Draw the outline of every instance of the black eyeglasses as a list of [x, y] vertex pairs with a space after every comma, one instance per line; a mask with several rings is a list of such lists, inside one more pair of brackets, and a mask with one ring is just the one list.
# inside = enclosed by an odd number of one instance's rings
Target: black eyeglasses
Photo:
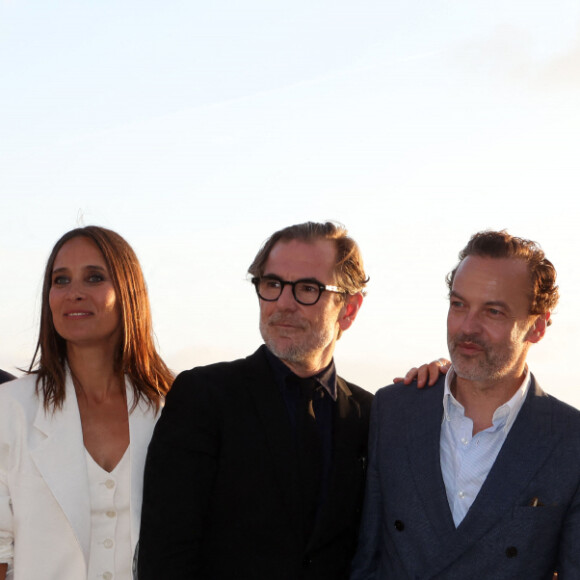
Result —
[[254, 285], [259, 298], [265, 301], [277, 301], [283, 292], [284, 286], [289, 285], [292, 287], [292, 293], [295, 299], [299, 304], [306, 305], [313, 305], [318, 302], [323, 292], [326, 291], [343, 294], [345, 291], [336, 286], [330, 285], [325, 285], [314, 279], [301, 279], [294, 281], [286, 281], [274, 276], [264, 276], [262, 277], [255, 277], [250, 280]]

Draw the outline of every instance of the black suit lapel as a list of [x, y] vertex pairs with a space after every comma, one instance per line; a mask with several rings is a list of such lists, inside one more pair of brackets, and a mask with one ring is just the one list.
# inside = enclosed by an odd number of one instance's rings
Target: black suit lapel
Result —
[[337, 399], [335, 405], [333, 417], [333, 436], [332, 465], [328, 493], [326, 501], [322, 507], [315, 527], [308, 546], [310, 548], [322, 543], [328, 534], [335, 534], [340, 532], [340, 526], [350, 519], [346, 517], [344, 512], [351, 507], [356, 510], [357, 502], [355, 498], [357, 494], [361, 494], [361, 502], [364, 480], [364, 471], [367, 459], [367, 436], [361, 416], [361, 409], [359, 403], [354, 399], [348, 386], [344, 380], [337, 377]]
[[287, 507], [289, 521], [294, 525], [297, 532], [301, 534], [301, 502], [295, 446], [292, 439], [288, 415], [280, 392], [276, 384], [275, 379], [264, 352], [265, 346], [261, 346], [258, 351], [246, 359], [248, 364], [245, 379], [245, 384], [249, 394], [253, 401], [259, 421], [261, 422], [270, 452], [270, 457], [263, 460], [270, 460], [274, 466], [278, 482]]

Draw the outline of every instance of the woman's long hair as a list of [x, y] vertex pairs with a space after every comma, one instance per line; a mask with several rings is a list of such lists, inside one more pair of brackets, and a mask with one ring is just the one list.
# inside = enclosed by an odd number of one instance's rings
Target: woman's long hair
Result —
[[49, 303], [49, 295], [52, 283], [52, 273], [56, 256], [65, 243], [76, 237], [84, 237], [93, 241], [102, 253], [112, 279], [120, 311], [121, 337], [119, 346], [115, 354], [114, 369], [121, 377], [128, 376], [134, 392], [134, 407], [142, 398], [158, 411], [162, 399], [169, 389], [173, 379], [172, 374], [157, 352], [154, 341], [148, 293], [139, 261], [130, 245], [117, 233], [99, 226], [89, 226], [69, 231], [58, 240], [49, 256], [44, 275], [39, 336], [34, 355], [28, 371], [37, 375], [36, 392], [42, 394], [45, 409], [60, 409], [65, 399], [65, 389], [67, 354], [66, 341], [56, 332]]

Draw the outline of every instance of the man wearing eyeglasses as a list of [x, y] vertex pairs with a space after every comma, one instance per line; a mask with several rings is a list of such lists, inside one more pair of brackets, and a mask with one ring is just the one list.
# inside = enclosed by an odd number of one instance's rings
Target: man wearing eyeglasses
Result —
[[246, 359], [197, 368], [180, 374], [170, 392], [150, 446], [147, 460], [138, 568], [139, 579], [284, 580], [346, 580], [355, 548], [364, 486], [369, 414], [372, 395], [338, 377], [332, 357], [337, 339], [352, 325], [362, 304], [367, 279], [358, 247], [344, 228], [331, 223], [308, 223], [287, 227], [272, 235], [257, 255], [249, 270], [258, 296], [260, 308], [260, 330], [265, 344]]

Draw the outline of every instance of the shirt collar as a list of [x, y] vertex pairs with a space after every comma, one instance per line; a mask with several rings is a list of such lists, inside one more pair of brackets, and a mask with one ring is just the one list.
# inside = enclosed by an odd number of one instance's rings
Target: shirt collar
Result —
[[[509, 430], [521, 408], [525, 399], [531, 383], [531, 374], [526, 364], [525, 373], [522, 382], [518, 389], [509, 401], [498, 407], [494, 413], [492, 420], [494, 424], [505, 421], [502, 428]], [[464, 408], [453, 395], [451, 391], [452, 380], [457, 376], [452, 366], [447, 373], [445, 380], [443, 401], [444, 415], [444, 420], [450, 421], [452, 409], [451, 405], [464, 416]]]
[[[331, 360], [330, 364], [313, 377], [327, 392], [335, 402], [337, 398], [337, 375], [334, 360]], [[276, 382], [281, 389], [286, 388], [286, 378], [295, 374], [284, 362], [277, 357], [266, 347], [266, 353], [267, 359], [274, 373]]]

